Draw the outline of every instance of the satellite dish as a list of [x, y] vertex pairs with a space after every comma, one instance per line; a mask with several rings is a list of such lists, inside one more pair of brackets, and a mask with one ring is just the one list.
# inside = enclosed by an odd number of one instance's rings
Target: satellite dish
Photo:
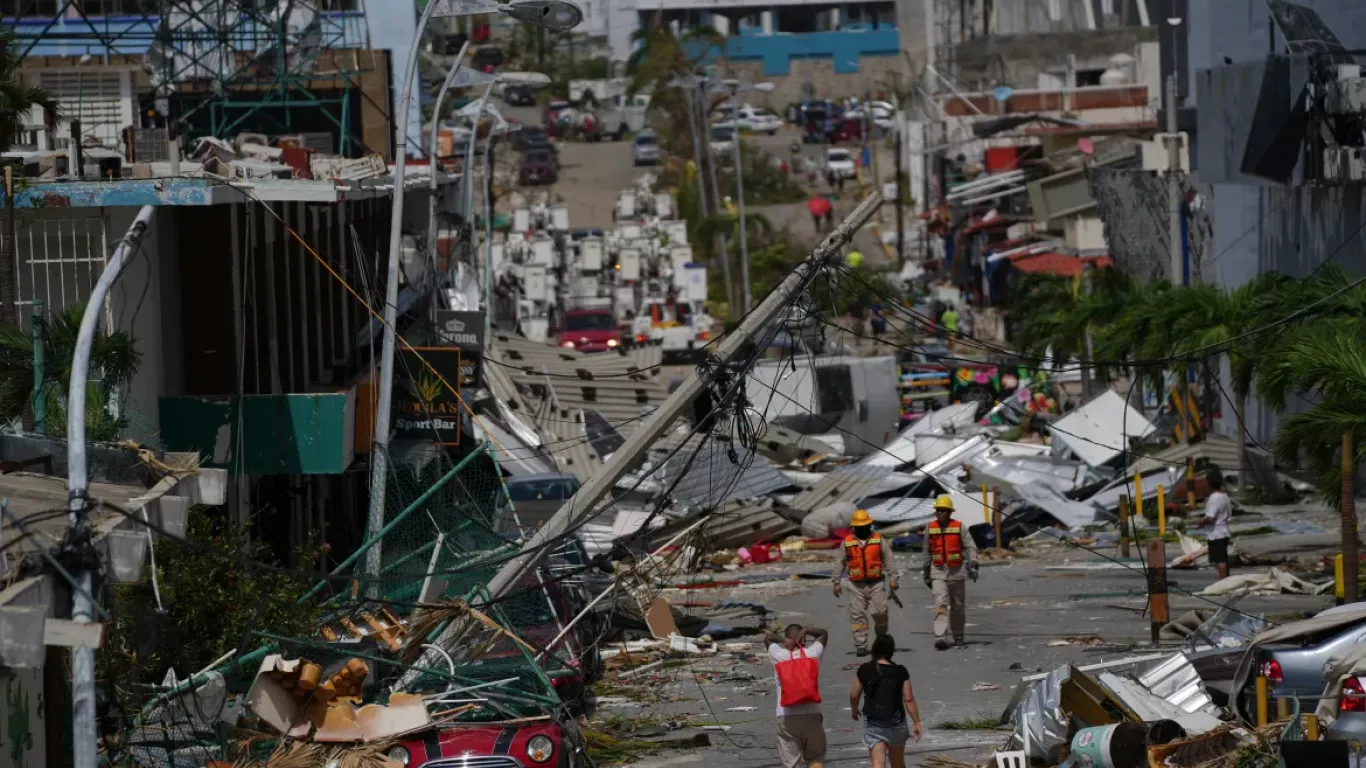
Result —
[[993, 95], [996, 101], [1003, 103], [1009, 100], [1013, 94], [1013, 89], [1007, 86], [999, 86], [993, 90]]
[[1079, 149], [1084, 155], [1089, 156], [1094, 155], [1095, 148], [1092, 139], [1085, 137], [1083, 137], [1078, 140], [1077, 145]]

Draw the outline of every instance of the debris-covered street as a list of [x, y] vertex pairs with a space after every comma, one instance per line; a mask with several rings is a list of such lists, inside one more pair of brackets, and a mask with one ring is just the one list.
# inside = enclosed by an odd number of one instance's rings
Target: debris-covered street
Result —
[[1366, 4], [1356, 0], [842, 0], [838, 2], [506, 0], [136, 0], [13, 2], [0, 36], [0, 710], [0, 768], [1362, 768], [1366, 763], [1366, 578], [1359, 523], [1366, 438]]

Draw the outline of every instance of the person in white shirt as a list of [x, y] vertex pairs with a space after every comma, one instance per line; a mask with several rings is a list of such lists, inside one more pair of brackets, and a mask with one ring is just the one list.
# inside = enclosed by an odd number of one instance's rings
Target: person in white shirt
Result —
[[[777, 692], [778, 744], [781, 762], [785, 768], [822, 768], [825, 759], [827, 744], [819, 700], [782, 706], [783, 695], [780, 677]], [[777, 665], [802, 654], [813, 659], [821, 659], [829, 633], [823, 629], [791, 624], [781, 633], [765, 632], [765, 641], [777, 675]], [[813, 642], [804, 644], [809, 637]]]
[[1231, 535], [1229, 524], [1232, 512], [1231, 500], [1227, 494], [1222, 491], [1223, 479], [1221, 473], [1216, 469], [1207, 473], [1207, 481], [1211, 489], [1200, 524], [1211, 527], [1207, 540], [1210, 562], [1215, 565], [1220, 578], [1227, 578], [1229, 574], [1228, 551]]

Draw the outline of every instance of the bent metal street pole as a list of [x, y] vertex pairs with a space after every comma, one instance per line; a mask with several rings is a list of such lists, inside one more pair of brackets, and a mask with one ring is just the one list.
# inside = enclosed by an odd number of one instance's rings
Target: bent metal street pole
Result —
[[[114, 252], [91, 292], [82, 317], [71, 364], [67, 417], [69, 544], [82, 548], [89, 548], [91, 533], [88, 514], [91, 501], [88, 497], [89, 476], [85, 435], [86, 395], [89, 377], [90, 356], [106, 298], [144, 235], [155, 214], [155, 206], [143, 206]], [[73, 763], [76, 768], [94, 768], [98, 763], [96, 709], [95, 648], [77, 647], [72, 650], [72, 711]], [[94, 609], [92, 575], [89, 570], [80, 570], [74, 575], [72, 621], [82, 623], [91, 623]]]
[[[383, 318], [384, 322], [374, 429], [374, 443], [371, 455], [371, 482], [366, 534], [368, 540], [383, 527], [388, 467], [388, 451], [392, 398], [403, 215], [409, 112], [419, 51], [426, 25], [433, 16], [463, 16], [499, 12], [504, 13], [524, 23], [560, 29], [571, 29], [582, 20], [582, 11], [570, 0], [518, 0], [505, 4], [471, 0], [431, 0], [425, 7], [417, 25], [404, 70], [404, 86], [397, 104], [398, 123], [396, 133], [393, 201], [391, 215]], [[382, 562], [381, 542], [375, 542], [366, 553], [366, 568], [369, 575], [378, 575]]]
[[[552, 548], [548, 545], [576, 529], [585, 519], [594, 515], [600, 502], [621, 478], [640, 461], [647, 449], [659, 439], [702, 391], [705, 383], [695, 370], [683, 383], [631, 436], [603, 467], [598, 471], [524, 544], [520, 553], [505, 564], [486, 587], [490, 600], [497, 600], [512, 591], [520, 580], [535, 569]], [[716, 352], [717, 360], [724, 365], [737, 358], [755, 335], [772, 321], [802, 287], [823, 268], [883, 204], [883, 197], [876, 191], [866, 199], [742, 321], [735, 331], [724, 338]]]

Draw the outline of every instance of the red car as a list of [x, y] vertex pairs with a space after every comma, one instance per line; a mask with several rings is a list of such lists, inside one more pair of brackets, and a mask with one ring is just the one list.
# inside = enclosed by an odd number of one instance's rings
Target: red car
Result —
[[560, 346], [585, 352], [599, 352], [620, 349], [622, 342], [622, 332], [610, 310], [572, 310], [565, 313], [563, 323], [558, 332], [558, 341]]
[[469, 724], [430, 730], [401, 742], [388, 751], [388, 758], [410, 768], [575, 768], [581, 763], [578, 746], [560, 725], [548, 720], [536, 722]]

